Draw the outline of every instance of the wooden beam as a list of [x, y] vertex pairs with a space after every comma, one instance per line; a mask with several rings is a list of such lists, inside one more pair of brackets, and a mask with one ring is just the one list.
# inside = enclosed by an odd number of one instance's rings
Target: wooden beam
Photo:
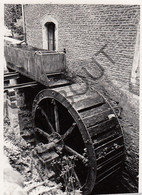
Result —
[[7, 81], [11, 79], [18, 79], [19, 77], [19, 73], [17, 73], [13, 72], [15, 73], [5, 73], [4, 76], [4, 81]]
[[13, 85], [7, 86], [4, 87], [4, 91], [12, 88], [15, 89], [21, 88], [32, 87], [37, 85], [37, 82], [33, 81], [34, 82], [30, 82]]

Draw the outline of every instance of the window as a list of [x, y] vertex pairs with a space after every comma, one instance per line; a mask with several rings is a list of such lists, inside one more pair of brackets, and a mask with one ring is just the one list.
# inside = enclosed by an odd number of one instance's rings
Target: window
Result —
[[55, 24], [51, 22], [50, 23], [46, 23], [45, 25], [47, 29], [46, 28], [47, 34], [47, 42], [48, 50], [51, 51], [55, 50], [56, 49], [55, 46]]
[[48, 15], [46, 15], [41, 19], [42, 31], [42, 37], [43, 45], [43, 49], [46, 49], [50, 51], [57, 51], [58, 49], [58, 23], [55, 19]]

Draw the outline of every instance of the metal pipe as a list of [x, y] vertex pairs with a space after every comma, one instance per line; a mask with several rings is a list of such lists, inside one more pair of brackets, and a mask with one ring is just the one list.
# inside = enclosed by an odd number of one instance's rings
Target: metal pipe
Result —
[[27, 45], [26, 31], [26, 27], [25, 18], [24, 5], [23, 3], [22, 5], [22, 12], [23, 22], [23, 26], [24, 40]]

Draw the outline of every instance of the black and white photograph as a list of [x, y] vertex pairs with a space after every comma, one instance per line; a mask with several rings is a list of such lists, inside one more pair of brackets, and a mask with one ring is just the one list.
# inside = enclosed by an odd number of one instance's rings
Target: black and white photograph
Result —
[[4, 25], [3, 46], [3, 114], [3, 195], [85, 195], [108, 194], [135, 194], [140, 193], [139, 155], [140, 133], [140, 118], [139, 114], [140, 90], [140, 4], [134, 2], [129, 5], [129, 1], [122, 3], [101, 3], [97, 2], [87, 3], [82, 2], [78, 3], [66, 2], [58, 3], [42, 1], [19, 4], [13, 3], [4, 3], [3, 10]]

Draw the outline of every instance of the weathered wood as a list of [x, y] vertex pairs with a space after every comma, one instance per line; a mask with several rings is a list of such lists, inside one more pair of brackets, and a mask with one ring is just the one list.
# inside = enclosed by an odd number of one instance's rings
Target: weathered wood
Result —
[[41, 113], [44, 117], [45, 118], [50, 129], [53, 134], [55, 131], [53, 127], [51, 122], [50, 122], [49, 118], [44, 110], [39, 106], [38, 105], [38, 109], [39, 109]]
[[66, 145], [63, 147], [65, 147], [65, 151], [66, 149], [67, 151], [75, 156], [79, 159], [80, 159], [84, 162], [88, 162], [88, 160], [83, 156], [68, 146]]
[[65, 54], [63, 53], [51, 53], [43, 54], [43, 56], [41, 52], [42, 67], [45, 72], [45, 73], [60, 72], [64, 71], [65, 69]]
[[97, 168], [97, 172], [98, 171], [103, 168], [110, 163], [111, 163], [111, 167], [114, 160], [115, 162], [115, 160], [120, 158], [123, 159], [120, 157], [124, 156], [124, 152], [120, 151], [122, 152], [117, 153], [110, 158], [106, 160], [105, 159], [102, 163], [98, 164]]
[[76, 123], [73, 123], [69, 129], [68, 129], [64, 135], [62, 135], [62, 138], [63, 140], [66, 139], [67, 136], [71, 134], [74, 129], [76, 125]]
[[[51, 109], [49, 108], [53, 108], [52, 101], [54, 98], [56, 102], [57, 100], [57, 104], [61, 117], [59, 117], [60, 127], [60, 131], [58, 134], [54, 133], [50, 136], [59, 135], [59, 139], [63, 142], [64, 146], [61, 155], [68, 157], [77, 157], [78, 161], [75, 160], [75, 165], [77, 170], [78, 167], [83, 170], [85, 166], [89, 166], [85, 172], [86, 173], [83, 173], [84, 178], [79, 178], [83, 187], [86, 186], [85, 190], [89, 193], [90, 193], [94, 186], [96, 165], [95, 156], [93, 146], [91, 143], [91, 139], [87, 131], [87, 130], [82, 122], [81, 118], [79, 118], [79, 114], [78, 113], [69, 102], [69, 101], [59, 93], [56, 92], [56, 89], [48, 89], [40, 92], [37, 95], [34, 100], [33, 107], [33, 116], [34, 122], [33, 126], [36, 127], [36, 126], [42, 128], [42, 121], [44, 125], [44, 121], [40, 117], [40, 113], [37, 109], [38, 105], [42, 105], [44, 108], [44, 105], [40, 102], [44, 102], [47, 109], [47, 106], [46, 102], [49, 102], [48, 106], [50, 111]], [[51, 112], [47, 112], [48, 109], [46, 110], [49, 118], [51, 119]], [[87, 152], [85, 158], [83, 155], [86, 149]], [[67, 138], [68, 139], [62, 139], [63, 137], [69, 136]], [[51, 121], [53, 126], [54, 121]], [[39, 119], [38, 124], [36, 121]], [[72, 130], [74, 127], [75, 126], [75, 130]], [[47, 98], [47, 101], [43, 101], [41, 100], [46, 100]], [[68, 132], [70, 135], [68, 136]], [[58, 148], [58, 143], [57, 146]]]
[[101, 134], [95, 135], [97, 136], [92, 137], [93, 144], [95, 147], [99, 147], [98, 146], [103, 144], [110, 140], [115, 138], [116, 137], [120, 137], [118, 136], [122, 135], [120, 128], [117, 124], [116, 127], [109, 129], [103, 133]]
[[5, 86], [4, 89], [4, 91], [12, 88], [15, 89], [24, 88], [28, 87], [32, 87], [37, 86], [37, 83], [35, 82], [29, 82], [20, 84]]
[[94, 139], [92, 139], [94, 147], [95, 146], [96, 147], [110, 140], [111, 139], [112, 139], [117, 136], [118, 136], [118, 132], [117, 134], [116, 131], [113, 129], [111, 130], [106, 133], [102, 134], [104, 136], [99, 136], [99, 135]]
[[57, 80], [53, 81], [55, 80], [49, 82], [49, 86], [50, 88], [63, 86], [71, 84], [69, 83], [71, 82], [65, 79], [59, 79]]
[[13, 46], [5, 45], [4, 50], [6, 61], [14, 70], [16, 70], [22, 74], [27, 75], [31, 78], [34, 78], [34, 80], [39, 82], [43, 82], [47, 83], [47, 79], [46, 73], [52, 73], [56, 72], [60, 73], [65, 71], [65, 54], [63, 53], [55, 53], [57, 52], [52, 53], [44, 52], [44, 50], [43, 50], [38, 51], [38, 49], [36, 50], [27, 47], [25, 48], [21, 46], [22, 47], [17, 47]]
[[104, 99], [98, 94], [97, 93], [93, 95], [92, 96], [79, 101], [73, 103], [73, 106], [75, 110], [80, 111], [85, 110], [92, 107], [98, 106], [104, 103]]
[[[121, 167], [120, 163], [123, 159], [123, 152], [124, 148], [122, 132], [117, 118], [113, 110], [105, 100], [101, 94], [96, 91], [92, 94], [89, 92], [87, 84], [72, 84], [65, 76], [61, 76], [65, 69], [65, 54], [61, 53], [51, 52], [29, 48], [19, 48], [12, 46], [5, 46], [5, 55], [8, 66], [12, 69], [50, 88], [39, 92], [33, 102], [33, 120], [34, 118], [33, 126], [35, 129], [38, 141], [44, 143], [49, 137], [48, 150], [52, 149], [53, 154], [47, 153], [50, 161], [59, 157], [54, 150], [56, 148], [58, 152], [61, 152], [61, 156], [69, 157], [74, 156], [78, 156], [79, 163], [75, 161], [76, 169], [87, 166], [87, 170], [83, 170], [85, 173], [82, 188], [86, 193], [90, 194], [93, 188], [97, 178], [99, 182], [111, 175]], [[46, 160], [46, 153], [42, 149], [44, 159]], [[46, 132], [47, 130], [50, 134], [50, 136]], [[79, 174], [77, 177], [79, 183]], [[38, 137], [39, 134], [43, 135]]]
[[80, 112], [80, 116], [83, 118], [88, 117], [88, 116], [97, 114], [103, 112], [105, 110], [109, 109], [110, 108], [108, 104], [106, 103], [103, 104], [99, 106], [88, 110], [84, 110], [83, 112]]
[[[114, 149], [108, 152], [105, 156], [105, 158], [109, 158], [109, 156], [112, 156], [121, 151], [124, 151], [124, 145], [119, 146], [117, 149]], [[102, 155], [101, 157], [97, 157], [96, 160], [97, 160], [97, 164], [99, 164], [99, 162], [104, 160], [104, 158]]]
[[46, 132], [41, 129], [36, 127], [34, 130], [36, 131], [34, 132], [37, 132], [42, 135], [46, 137], [48, 139], [50, 135]]
[[87, 127], [90, 127], [106, 120], [108, 120], [108, 116], [109, 114], [113, 114], [113, 113], [112, 109], [110, 109], [103, 111], [103, 112], [93, 115], [83, 118], [83, 121]]
[[[119, 168], [116, 168], [109, 173], [103, 177], [101, 178], [97, 178], [96, 182], [96, 186], [97, 185], [103, 181], [105, 180], [112, 175], [116, 174], [116, 172], [117, 174], [119, 170], [120, 172], [121, 166], [117, 167]], [[122, 163], [121, 162], [121, 164], [122, 164]]]
[[116, 118], [111, 118], [113, 119], [107, 120], [99, 124], [88, 128], [89, 134], [90, 132], [91, 137], [93, 137], [97, 135], [105, 132], [110, 130], [115, 127], [117, 127], [116, 124], [117, 126], [117, 122]]
[[5, 74], [4, 75], [4, 81], [7, 81], [11, 79], [18, 79], [19, 77], [19, 73], [15, 72], [10, 72]]
[[55, 127], [57, 132], [59, 133], [60, 131], [59, 118], [59, 116], [57, 104], [54, 99], [53, 101], [54, 111], [55, 123]]
[[56, 88], [56, 90], [55, 88], [56, 92], [58, 92], [64, 96], [64, 97], [69, 98], [76, 96], [84, 95], [85, 97], [87, 90], [87, 88], [85, 84], [83, 83], [79, 84], [73, 84], [68, 86]]
[[118, 144], [120, 147], [121, 142], [120, 144], [120, 140], [122, 140], [123, 136], [122, 135], [120, 136], [108, 141], [109, 142], [106, 142], [103, 144], [97, 147], [95, 147], [95, 152], [96, 150], [99, 154], [99, 151], [106, 147], [106, 146], [109, 147], [115, 145], [113, 144]]
[[92, 94], [86, 93], [87, 91], [86, 85], [84, 83], [82, 84], [73, 84], [69, 86], [61, 87], [55, 89], [55, 91], [60, 93], [61, 94], [72, 104], [75, 109], [79, 110], [85, 108], [87, 108], [91, 106], [95, 106], [99, 104], [103, 104], [104, 102], [103, 98], [96, 92]]
[[106, 176], [112, 172], [112, 170], [116, 169], [114, 170], [116, 170], [121, 167], [122, 161], [120, 161], [117, 163], [113, 166], [112, 166], [108, 169], [107, 169], [102, 173], [98, 175], [97, 180], [97, 181], [101, 179], [100, 178], [102, 179], [104, 177], [108, 177]]
[[[122, 132], [117, 118], [113, 110], [100, 94], [96, 92], [93, 94], [85, 93], [81, 92], [86, 88], [81, 89], [81, 85], [76, 84], [72, 86], [72, 87], [68, 86], [56, 88], [53, 90], [44, 90], [36, 97], [36, 101], [38, 105], [43, 98], [51, 98], [60, 103], [58, 108], [60, 108], [60, 114], [66, 108], [68, 111], [65, 116], [63, 115], [60, 122], [61, 126], [61, 138], [64, 143], [64, 147], [66, 155], [77, 156], [83, 166], [85, 161], [85, 166], [89, 166], [87, 179], [89, 178], [86, 183], [93, 186], [94, 179], [90, 179], [92, 173], [96, 174], [97, 183], [108, 177], [120, 168], [123, 160], [123, 152], [124, 148]], [[64, 129], [63, 120], [65, 125], [68, 121], [73, 120], [71, 125]], [[78, 135], [82, 137], [82, 141], [78, 139]], [[75, 93], [79, 90], [78, 95]], [[92, 162], [92, 158], [96, 159]], [[85, 154], [87, 157], [83, 158]], [[92, 172], [89, 172], [90, 168]], [[75, 165], [78, 166], [78, 164]]]

